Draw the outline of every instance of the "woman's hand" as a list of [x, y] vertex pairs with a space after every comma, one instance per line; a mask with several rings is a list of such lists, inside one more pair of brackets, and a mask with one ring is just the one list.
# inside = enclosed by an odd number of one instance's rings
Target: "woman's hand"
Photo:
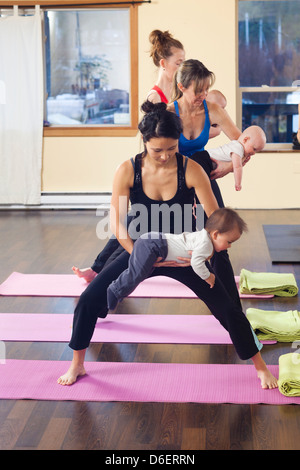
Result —
[[[178, 261], [174, 260], [166, 261], [161, 261], [162, 259], [160, 256], [156, 261], [153, 266], [156, 267], [189, 267], [191, 264], [191, 258], [189, 257], [177, 257]], [[190, 255], [193, 252], [189, 252]]]
[[210, 286], [210, 288], [213, 288], [215, 284], [215, 275], [212, 273], [211, 272], [209, 278], [206, 279], [206, 281]]
[[233, 171], [233, 167], [232, 162], [230, 162], [218, 161], [212, 158], [211, 159], [217, 166], [210, 174], [210, 179], [213, 180], [224, 177], [225, 176], [229, 173]]

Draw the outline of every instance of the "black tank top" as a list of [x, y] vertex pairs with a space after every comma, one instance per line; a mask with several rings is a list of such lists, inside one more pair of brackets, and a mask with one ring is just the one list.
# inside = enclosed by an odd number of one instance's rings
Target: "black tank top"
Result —
[[[185, 172], [188, 159], [185, 159], [185, 165], [183, 165], [183, 155], [176, 153], [177, 163], [177, 190], [174, 196], [170, 200], [164, 201], [153, 200], [144, 193], [142, 183], [142, 174], [141, 170], [142, 164], [142, 154], [138, 154], [135, 159], [131, 159], [134, 170], [134, 184], [130, 191], [130, 196], [131, 208], [130, 213], [134, 218], [129, 229], [130, 234], [135, 240], [140, 234], [152, 231], [168, 233], [181, 233], [185, 231], [191, 232], [196, 230], [196, 222], [193, 211], [195, 192], [194, 188], [188, 188], [185, 179]], [[137, 232], [135, 235], [132, 230]]]

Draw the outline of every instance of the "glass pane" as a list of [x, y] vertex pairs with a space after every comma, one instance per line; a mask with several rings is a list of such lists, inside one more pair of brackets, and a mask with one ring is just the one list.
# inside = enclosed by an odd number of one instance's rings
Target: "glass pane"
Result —
[[242, 112], [243, 120], [242, 124], [243, 130], [250, 125], [257, 125], [263, 128], [266, 134], [268, 143], [292, 143], [292, 132], [297, 132], [298, 126], [298, 104], [300, 101], [300, 92], [242, 92]]
[[269, 1], [239, 1], [239, 78], [241, 87], [266, 85], [275, 86], [292, 86], [292, 83], [300, 78], [300, 39], [299, 16], [299, 0], [278, 1], [267, 0]]
[[76, 126], [80, 125], [95, 126], [93, 125], [126, 126], [131, 124], [129, 105], [130, 85], [130, 26], [129, 9], [114, 9], [67, 11], [49, 11], [45, 13], [46, 49], [47, 120], [50, 125]]

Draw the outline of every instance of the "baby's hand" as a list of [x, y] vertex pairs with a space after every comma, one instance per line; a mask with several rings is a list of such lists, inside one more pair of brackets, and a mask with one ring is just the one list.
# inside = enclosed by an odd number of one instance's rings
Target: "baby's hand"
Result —
[[210, 288], [213, 288], [215, 283], [215, 276], [212, 272], [209, 277], [205, 280], [210, 286]]
[[243, 166], [250, 161], [251, 157], [252, 156], [244, 156], [242, 159], [242, 166]]
[[236, 185], [235, 188], [236, 191], [239, 191], [243, 188], [239, 185]]

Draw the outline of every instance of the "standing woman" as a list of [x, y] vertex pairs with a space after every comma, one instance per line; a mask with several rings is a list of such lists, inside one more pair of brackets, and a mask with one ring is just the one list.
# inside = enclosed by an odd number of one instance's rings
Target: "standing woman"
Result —
[[171, 100], [174, 74], [180, 65], [185, 59], [185, 52], [183, 46], [180, 41], [176, 39], [167, 31], [153, 30], [148, 37], [151, 44], [150, 55], [155, 65], [158, 69], [158, 78], [153, 88], [149, 92], [147, 96], [148, 100], [154, 103], [162, 102], [167, 103]]
[[[152, 209], [158, 206], [181, 207], [180, 215], [170, 223], [170, 232], [177, 225], [180, 217], [183, 226], [187, 209], [192, 212], [195, 193], [203, 204], [207, 217], [219, 207], [212, 192], [208, 176], [200, 166], [191, 160], [177, 153], [179, 136], [182, 131], [180, 119], [173, 113], [166, 110], [166, 105], [162, 103], [154, 104], [147, 101], [143, 108], [146, 114], [139, 126], [144, 141], [145, 151], [134, 158], [126, 161], [118, 167], [114, 178], [112, 200], [113, 216], [111, 221], [113, 231], [124, 249], [120, 255], [99, 273], [82, 294], [74, 312], [73, 328], [70, 346], [73, 350], [73, 359], [69, 370], [57, 380], [62, 385], [72, 385], [78, 377], [85, 374], [84, 362], [86, 349], [90, 343], [98, 317], [105, 317], [107, 313], [107, 288], [128, 266], [128, 261], [134, 242], [127, 229], [127, 225], [122, 222], [126, 217], [129, 202], [145, 207], [149, 224], [145, 227], [146, 231], [152, 231]], [[200, 279], [188, 263], [178, 264], [171, 268], [169, 262], [161, 262], [161, 267], [155, 268], [152, 275], [164, 275], [178, 280], [192, 289], [200, 299], [204, 301], [213, 314], [229, 333], [240, 359], [252, 359], [263, 388], [273, 388], [277, 386], [276, 380], [268, 370], [260, 354], [261, 345], [257, 339], [242, 309], [236, 305], [228, 294], [216, 272], [216, 281], [212, 290], [206, 282]], [[194, 223], [191, 229], [195, 230]]]
[[[209, 176], [212, 190], [220, 207], [224, 207], [222, 195], [216, 180], [211, 178], [212, 174], [218, 177], [224, 176], [232, 170], [232, 162], [217, 162], [217, 168], [213, 170], [212, 161], [208, 153], [204, 149], [208, 141], [211, 123], [217, 125], [227, 136], [231, 140], [237, 139], [241, 133], [224, 108], [213, 102], [205, 101], [209, 91], [215, 79], [214, 73], [210, 71], [198, 60], [191, 59], [182, 62], [174, 76], [172, 101], [167, 108], [181, 118], [183, 129], [179, 139], [179, 152], [200, 164]], [[239, 295], [235, 280], [234, 274], [227, 250], [214, 254], [210, 264], [222, 280], [227, 291], [234, 301], [241, 307]]]
[[[181, 119], [183, 126], [183, 131], [179, 140], [179, 150], [182, 154], [192, 158], [204, 167], [209, 174], [212, 169], [210, 161], [205, 154], [194, 156], [195, 152], [203, 151], [209, 139], [209, 134], [211, 122], [218, 126], [230, 140], [236, 140], [241, 134], [241, 132], [234, 123], [225, 109], [217, 104], [206, 100], [210, 88], [213, 84], [215, 80], [214, 74], [205, 67], [206, 66], [198, 60], [190, 59], [183, 62], [175, 73], [173, 83], [172, 101], [167, 108], [178, 115]], [[232, 162], [218, 162], [218, 167], [213, 173], [214, 177], [222, 177], [232, 170]], [[215, 180], [213, 180], [212, 187], [220, 207], [224, 206], [219, 188]], [[211, 169], [207, 168], [208, 163]]]

